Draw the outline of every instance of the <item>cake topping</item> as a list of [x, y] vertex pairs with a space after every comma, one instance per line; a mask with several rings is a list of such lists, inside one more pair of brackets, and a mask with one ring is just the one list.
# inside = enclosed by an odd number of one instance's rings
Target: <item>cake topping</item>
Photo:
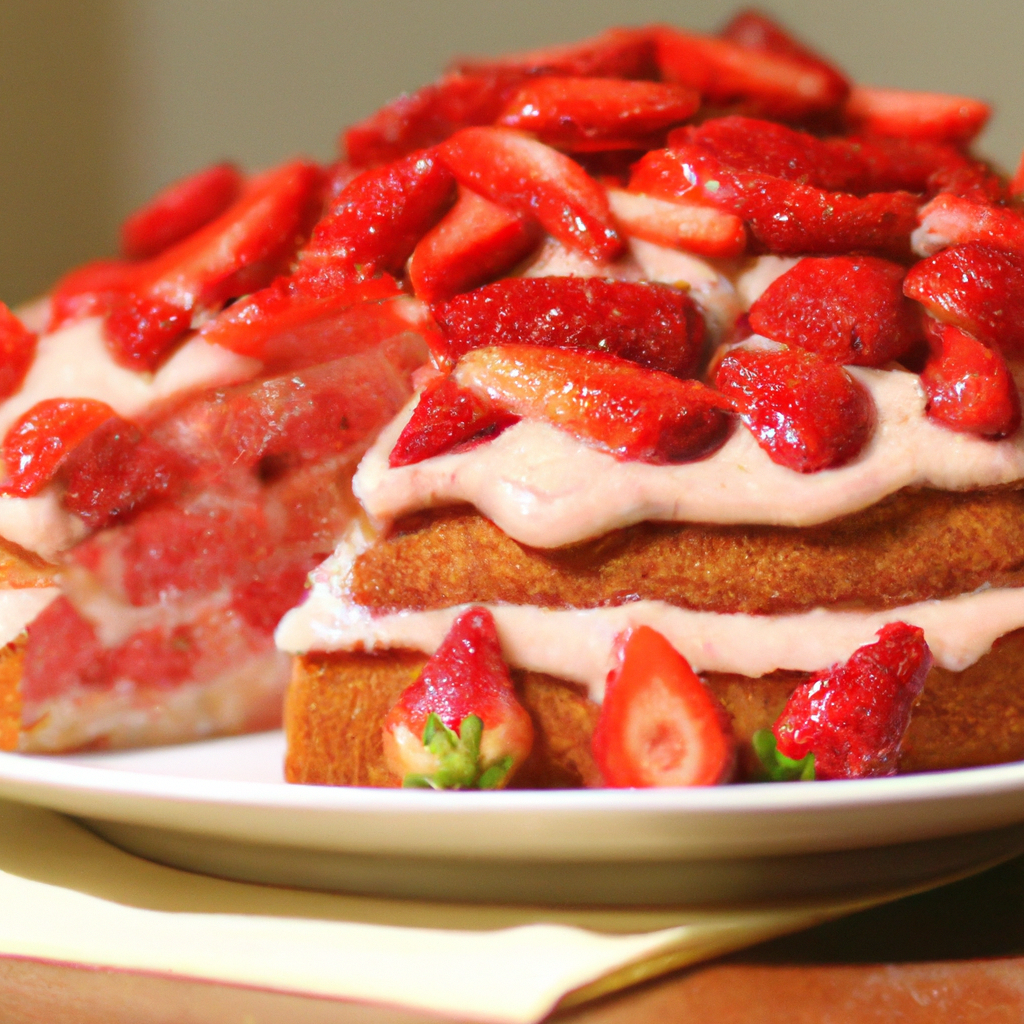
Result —
[[0, 401], [8, 397], [20, 388], [35, 356], [37, 340], [36, 334], [26, 328], [22, 322], [0, 301]]

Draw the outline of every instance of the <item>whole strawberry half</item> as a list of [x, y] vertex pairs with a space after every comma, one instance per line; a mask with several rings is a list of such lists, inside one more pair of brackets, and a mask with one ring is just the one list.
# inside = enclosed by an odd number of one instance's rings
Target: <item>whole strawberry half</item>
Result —
[[439, 789], [500, 788], [506, 785], [532, 749], [534, 734], [532, 719], [518, 701], [509, 671], [503, 659], [494, 619], [484, 607], [473, 607], [460, 614], [416, 681], [401, 696], [386, 716], [383, 726], [384, 753], [392, 773], [406, 786]]
[[869, 439], [874, 423], [874, 410], [869, 393], [839, 365], [813, 353], [797, 349], [735, 349], [724, 356], [717, 367], [715, 382], [722, 394], [733, 403], [742, 420], [774, 462], [806, 474], [840, 466], [855, 458]]
[[909, 725], [912, 704], [921, 692], [933, 660], [921, 629], [898, 621], [880, 629], [876, 641], [858, 648], [848, 660], [816, 674], [794, 691], [773, 729], [780, 754], [795, 760], [813, 752], [815, 777], [823, 780], [895, 775], [901, 743]]
[[903, 295], [903, 267], [879, 258], [841, 256], [824, 258], [805, 258], [774, 281], [751, 307], [748, 321], [755, 332], [776, 341], [805, 348], [842, 365], [880, 366], [901, 356], [922, 338], [919, 309]]

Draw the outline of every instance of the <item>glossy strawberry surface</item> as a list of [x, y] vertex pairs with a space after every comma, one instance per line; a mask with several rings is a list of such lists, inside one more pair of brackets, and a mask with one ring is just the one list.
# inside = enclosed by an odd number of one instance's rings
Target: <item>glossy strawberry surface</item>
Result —
[[995, 247], [1024, 253], [1024, 215], [1012, 208], [996, 206], [983, 199], [941, 193], [919, 211], [920, 230], [915, 236], [914, 243], [915, 251], [922, 255], [931, 255], [944, 248], [972, 242], [981, 242]]
[[840, 366], [812, 352], [796, 349], [741, 348], [727, 353], [718, 364], [714, 381], [724, 396], [732, 402], [744, 423], [773, 461], [797, 472], [808, 473], [841, 466], [856, 457], [869, 439], [874, 423], [874, 409], [868, 392]]
[[600, 714], [592, 739], [594, 755], [607, 787], [638, 787], [703, 786], [727, 782], [733, 770], [735, 751], [727, 714], [687, 662], [659, 632], [642, 625], [617, 637], [615, 652], [616, 665], [608, 677]]
[[695, 370], [705, 341], [705, 324], [693, 301], [681, 290], [655, 283], [632, 283], [570, 277], [512, 278], [471, 291], [433, 309], [453, 362], [473, 348], [509, 344], [568, 347], [602, 352], [685, 378]]
[[72, 270], [58, 280], [50, 294], [50, 321], [47, 329], [54, 331], [68, 323], [90, 316], [106, 314], [130, 293], [140, 269], [139, 265], [121, 260], [94, 260]]
[[776, 341], [805, 348], [842, 365], [881, 366], [903, 355], [922, 338], [919, 309], [903, 296], [903, 267], [878, 258], [838, 256], [825, 258], [805, 258], [773, 282], [751, 307], [748, 321], [755, 332]]
[[35, 333], [29, 330], [10, 310], [6, 305], [0, 302], [0, 400], [4, 400], [19, 389], [31, 365], [36, 353], [37, 337]]
[[880, 629], [875, 642], [859, 647], [847, 661], [815, 674], [793, 693], [773, 730], [781, 753], [795, 760], [813, 752], [816, 779], [835, 779], [895, 775], [900, 744], [909, 724], [912, 704], [921, 691], [933, 660], [921, 629], [898, 621]]

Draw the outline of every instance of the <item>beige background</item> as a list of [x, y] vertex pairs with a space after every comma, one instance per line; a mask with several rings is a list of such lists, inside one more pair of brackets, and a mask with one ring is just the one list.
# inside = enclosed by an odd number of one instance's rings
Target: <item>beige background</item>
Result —
[[[118, 219], [168, 180], [227, 155], [255, 168], [300, 151], [324, 158], [331, 156], [339, 129], [399, 92], [429, 81], [455, 52], [489, 53], [581, 37], [613, 24], [663, 20], [705, 30], [722, 23], [734, 7], [690, 0], [168, 0], [0, 0], [0, 298], [15, 303], [46, 287], [56, 274], [86, 258], [112, 252]], [[773, 12], [859, 79], [877, 84], [960, 92], [997, 101], [997, 117], [981, 143], [984, 152], [1011, 167], [1024, 143], [1023, 0], [868, 0], [840, 3], [827, 0], [764, 0], [762, 7]]]

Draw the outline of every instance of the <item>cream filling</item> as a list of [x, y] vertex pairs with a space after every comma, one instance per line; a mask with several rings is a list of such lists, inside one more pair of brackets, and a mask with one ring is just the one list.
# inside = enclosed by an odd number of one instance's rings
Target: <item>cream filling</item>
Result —
[[[691, 611], [657, 601], [640, 601], [616, 607], [559, 610], [517, 605], [487, 605], [495, 619], [506, 660], [514, 667], [551, 674], [586, 686], [593, 700], [601, 701], [608, 672], [614, 667], [614, 640], [626, 629], [645, 624], [661, 632], [698, 672], [721, 672], [756, 677], [781, 669], [812, 672], [847, 659], [858, 647], [871, 642], [882, 625], [900, 620], [923, 628], [937, 666], [953, 671], [963, 671], [989, 651], [997, 637], [1024, 626], [1024, 588], [986, 589], [949, 599], [926, 601], [882, 611], [842, 611], [819, 608], [803, 613], [769, 616]], [[290, 652], [407, 649], [433, 653], [465, 605], [437, 610], [375, 616], [341, 596], [321, 578], [305, 603], [287, 614], [276, 632], [278, 647]]]
[[47, 606], [61, 594], [58, 587], [38, 587], [35, 588], [0, 589], [0, 647], [4, 646], [16, 639], [30, 622]]

